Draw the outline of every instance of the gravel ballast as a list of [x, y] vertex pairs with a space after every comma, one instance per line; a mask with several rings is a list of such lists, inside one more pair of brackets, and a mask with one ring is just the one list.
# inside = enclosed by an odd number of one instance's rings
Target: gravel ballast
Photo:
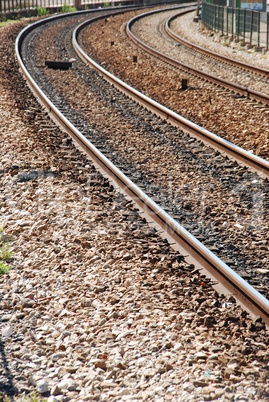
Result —
[[[87, 54], [109, 71], [146, 95], [191, 121], [203, 127], [221, 137], [263, 158], [268, 159], [269, 142], [268, 135], [269, 125], [268, 121], [269, 111], [268, 107], [240, 96], [192, 75], [185, 71], [176, 69], [147, 54], [129, 39], [126, 34], [126, 24], [139, 12], [109, 18], [90, 25], [80, 34], [80, 45]], [[188, 65], [209, 72], [210, 64], [205, 56], [200, 56], [199, 63], [193, 61], [193, 52], [183, 46], [177, 46], [175, 41], [167, 38], [160, 26], [160, 22], [165, 21], [178, 11], [158, 13], [140, 20], [132, 26], [132, 32], [148, 45], [163, 52], [171, 57], [181, 61], [181, 54], [184, 56], [182, 60]], [[176, 32], [181, 34], [181, 26], [184, 25], [184, 34], [190, 41], [193, 33], [195, 40], [199, 33], [197, 24], [191, 23], [188, 15], [186, 24], [180, 22], [185, 20], [185, 16], [175, 20], [171, 25], [177, 27]], [[249, 53], [245, 52], [245, 60], [247, 56], [250, 63], [257, 59], [268, 69], [267, 55]], [[268, 90], [268, 82], [258, 85], [259, 78], [251, 79], [251, 88], [257, 91], [261, 90], [261, 85]], [[233, 82], [235, 75], [233, 70], [229, 65], [223, 78]], [[182, 79], [187, 79], [188, 89], [182, 91]], [[242, 85], [249, 86], [239, 79], [243, 73], [238, 72], [238, 81]], [[225, 48], [219, 44], [218, 51], [227, 53]], [[236, 54], [230, 53], [230, 57], [236, 58]], [[214, 70], [213, 75], [222, 76]], [[132, 62], [135, 55], [137, 62]], [[102, 47], [100, 43], [100, 35], [102, 39]], [[211, 44], [211, 36], [208, 44]]]
[[[65, 116], [73, 122], [96, 147], [104, 152], [109, 159], [173, 217], [213, 252], [266, 297], [268, 297], [267, 267], [268, 223], [267, 205], [268, 183], [246, 169], [231, 161], [178, 129], [172, 127], [164, 121], [156, 118], [120, 93], [116, 91], [93, 70], [85, 67], [84, 63], [79, 62], [70, 43], [73, 26], [78, 23], [77, 16], [75, 21], [66, 20], [56, 25], [51, 24], [29, 35], [27, 44], [23, 45], [23, 55], [29, 70], [38, 81], [48, 98], [60, 106]], [[44, 56], [49, 59], [62, 59], [70, 57], [76, 61], [75, 66], [68, 71], [48, 69], [40, 70]], [[119, 56], [118, 61], [124, 71], [126, 58]], [[118, 17], [114, 17], [110, 23], [107, 19], [106, 26], [114, 25]], [[157, 89], [156, 75], [152, 73], [152, 81]], [[91, 43], [91, 35], [86, 43]], [[129, 12], [124, 18], [130, 18]], [[147, 63], [143, 67], [147, 71]]]
[[244, 400], [267, 401], [269, 397], [268, 334], [260, 320], [252, 320], [234, 303], [234, 299], [216, 294], [208, 281], [199, 275], [198, 267], [191, 266], [162, 239], [138, 214], [134, 206], [113, 188], [110, 184], [53, 124], [36, 103], [20, 74], [14, 56], [14, 41], [23, 23], [0, 29], [1, 53], [5, 55], [0, 77], [1, 161], [0, 169], [1, 207], [0, 227], [4, 228], [0, 240], [5, 247], [8, 243], [13, 254], [9, 263], [11, 272], [0, 276], [0, 340], [0, 394], [20, 398], [32, 392], [34, 386], [39, 397], [47, 397], [49, 401], [88, 400], [118, 401], [137, 400], [167, 401]]

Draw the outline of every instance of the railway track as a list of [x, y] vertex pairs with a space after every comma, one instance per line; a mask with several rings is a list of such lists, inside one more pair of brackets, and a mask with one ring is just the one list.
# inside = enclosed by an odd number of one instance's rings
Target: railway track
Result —
[[[242, 275], [244, 275], [243, 272]], [[156, 110], [155, 111], [156, 113]]]
[[[263, 402], [268, 401], [268, 332], [260, 318], [251, 319], [235, 302], [234, 298], [216, 293], [209, 280], [202, 275], [166, 242], [154, 228], [146, 224], [128, 199], [119, 194], [93, 166], [90, 160], [74, 147], [68, 135], [59, 130], [37, 102], [22, 77], [14, 53], [14, 41], [25, 21], [0, 30], [0, 49], [5, 58], [0, 77], [1, 151], [1, 220], [6, 222], [5, 231], [17, 238], [12, 245], [14, 256], [9, 274], [0, 276], [0, 329], [2, 333], [0, 349], [1, 385], [0, 398], [41, 398], [78, 400], [113, 400], [134, 398], [138, 400], [193, 400], [240, 399]], [[126, 145], [118, 166], [138, 183], [138, 177], [148, 194], [153, 192], [168, 210], [173, 185], [162, 196], [157, 186], [165, 172], [160, 166], [169, 164], [171, 172], [176, 173], [172, 166], [189, 168], [187, 181], [177, 176], [178, 201], [186, 200], [183, 182], [189, 185], [191, 207], [196, 193], [194, 189], [197, 174], [186, 161], [179, 166], [167, 147], [168, 142], [173, 150], [187, 146], [192, 150], [188, 155], [201, 170], [205, 169], [214, 191], [211, 169], [216, 169], [220, 158], [210, 148], [202, 147], [214, 162], [208, 167], [196, 153], [200, 148], [199, 143], [146, 112], [103, 81], [95, 71], [76, 60], [69, 70], [52, 70], [45, 66], [45, 60], [69, 60], [75, 56], [70, 45], [72, 36], [63, 20], [59, 20], [43, 31], [33, 32], [32, 40], [24, 49], [25, 62], [29, 68], [28, 48], [34, 68], [32, 73], [39, 77], [47, 95], [54, 96], [60, 108], [66, 108], [92, 141], [117, 164], [120, 142]], [[98, 26], [98, 42], [109, 53], [104, 39], [114, 40], [115, 49], [120, 56], [117, 41], [124, 42], [123, 33], [117, 38], [108, 26], [125, 17], [109, 18]], [[152, 142], [156, 148], [156, 158], [148, 154]], [[102, 30], [108, 32], [100, 42]], [[151, 164], [155, 177], [149, 176]], [[186, 205], [186, 216], [190, 217], [190, 211]], [[239, 174], [247, 173], [240, 167]], [[179, 143], [178, 135], [185, 141]]]
[[[235, 288], [240, 288], [239, 281], [239, 277], [229, 277], [228, 271], [228, 267], [222, 264], [220, 260], [213, 263], [214, 255], [203, 248], [202, 244], [197, 243], [196, 239], [189, 235], [182, 227], [175, 225], [175, 221], [171, 220], [169, 216], [163, 214], [164, 211], [160, 211], [157, 205], [151, 204], [150, 199], [145, 199], [138, 189], [133, 189], [132, 191], [135, 198], [140, 200], [139, 204], [142, 209], [145, 204], [147, 209], [155, 214], [150, 214], [150, 218], [153, 218], [156, 223], [161, 225], [177, 244], [181, 244], [180, 251], [191, 255], [194, 259], [193, 261], [196, 265], [201, 263], [205, 267], [207, 272], [210, 272], [214, 279], [222, 282], [221, 276], [225, 277], [225, 281], [228, 280], [225, 285], [229, 288], [228, 282], [237, 284], [231, 293], [235, 293]], [[175, 117], [170, 111], [155, 103], [138, 93], [121, 81], [117, 79], [88, 57], [78, 44], [78, 39], [79, 33], [89, 22], [81, 24], [74, 32], [73, 37], [73, 44], [77, 53], [85, 62], [91, 65], [95, 68], [110, 82], [115, 85], [128, 96], [139, 102], [143, 106], [148, 108], [153, 112], [171, 122], [195, 134], [199, 133], [198, 137], [202, 137], [200, 127], [195, 127], [189, 122], [184, 123], [178, 116]], [[244, 164], [249, 165], [248, 157], [242, 149], [238, 152], [240, 155], [239, 160], [244, 160]], [[234, 145], [226, 143], [224, 147], [226, 153], [230, 154], [231, 146], [234, 150]], [[132, 22], [136, 20], [136, 16], [127, 26], [128, 35], [130, 35]], [[264, 167], [268, 162], [262, 161], [260, 166], [258, 162], [256, 166]], [[124, 187], [128, 184], [124, 181]], [[182, 247], [182, 239], [185, 245]], [[244, 157], [240, 158], [244, 153]], [[199, 259], [203, 256], [202, 260]], [[251, 162], [250, 166], [253, 166]], [[264, 174], [264, 170], [261, 172]]]
[[[200, 264], [203, 257], [203, 263], [212, 273], [212, 267], [214, 267], [214, 274], [215, 278], [226, 277], [226, 285], [231, 292], [232, 285], [232, 293], [237, 294], [239, 298], [248, 304], [248, 308], [259, 312], [267, 323], [268, 321], [268, 301], [231, 270], [200, 243], [162, 209], [154, 202], [137, 186], [132, 182], [102, 154], [97, 148], [102, 146], [102, 139], [98, 141], [96, 136], [89, 141], [84, 135], [80, 127], [85, 126], [85, 122], [77, 124], [78, 116], [74, 117], [67, 113], [68, 105], [66, 108], [62, 99], [58, 99], [58, 104], [61, 104], [60, 112], [55, 104], [57, 102], [48, 99], [48, 95], [44, 95], [43, 91], [39, 87], [28, 74], [23, 62], [21, 60], [21, 66], [30, 83], [35, 93], [42, 97], [42, 101], [53, 116], [64, 128], [71, 135], [72, 135], [83, 149], [90, 153], [96, 162], [101, 165], [103, 170], [113, 175], [113, 178], [118, 185], [126, 190], [128, 194], [135, 198], [140, 207], [145, 209], [151, 219], [156, 219], [158, 224], [162, 226], [169, 236], [176, 240], [180, 239], [181, 247], [186, 252], [192, 254], [193, 261]], [[76, 37], [83, 26], [82, 24], [73, 36], [73, 43], [76, 47], [76, 51], [80, 53], [89, 62], [89, 60], [79, 47], [76, 41]], [[27, 29], [18, 37], [17, 46], [18, 54], [21, 54], [21, 38], [25, 37]], [[98, 68], [103, 73], [111, 80], [112, 76], [106, 72], [92, 61], [90, 61], [94, 68]], [[97, 142], [97, 147], [90, 143], [93, 141]], [[121, 87], [127, 88], [125, 84], [121, 82]], [[130, 90], [138, 97], [138, 93], [128, 88]], [[119, 80], [114, 80], [112, 84], [119, 83]], [[35, 35], [33, 35], [30, 42], [35, 40]], [[182, 247], [182, 239], [184, 239], [185, 245]], [[41, 79], [40, 83], [45, 80], [43, 76]], [[33, 75], [37, 74], [37, 67]], [[86, 127], [86, 131], [92, 130]], [[154, 106], [156, 111], [156, 103]]]
[[253, 65], [245, 63], [240, 61], [217, 53], [204, 48], [183, 38], [183, 37], [177, 34], [171, 27], [173, 22], [178, 18], [182, 17], [184, 15], [182, 12], [175, 15], [168, 19], [165, 25], [165, 31], [174, 39], [179, 43], [206, 55], [213, 59], [216, 59], [226, 64], [227, 65], [239, 67], [240, 69], [244, 69], [247, 71], [251, 71], [257, 74], [262, 76], [269, 77], [269, 70]]
[[[267, 138], [268, 126], [266, 117], [269, 112], [268, 107], [257, 102], [233, 93], [201, 79], [196, 79], [195, 76], [160, 62], [155, 63], [135, 46], [131, 46], [126, 40], [125, 49], [122, 44], [116, 43], [114, 47], [109, 46], [111, 42], [105, 43], [106, 52], [96, 48], [93, 43], [90, 50], [96, 60], [105, 60], [107, 70], [113, 71], [125, 81], [131, 84], [145, 94], [150, 93], [152, 98], [188, 119], [231, 142], [268, 160], [268, 143]], [[184, 47], [175, 47], [175, 42], [164, 33], [164, 26], [166, 21], [174, 12], [166, 12], [141, 20], [147, 22], [143, 25], [138, 23], [133, 25], [133, 31], [140, 39], [149, 44], [152, 48], [161, 49], [166, 49], [167, 54], [173, 57], [180, 55], [180, 59], [186, 57], [192, 61], [192, 54]], [[124, 70], [118, 69], [115, 57], [115, 50], [120, 51], [126, 59]], [[160, 92], [154, 88], [155, 83], [150, 79], [152, 72], [157, 76], [161, 86]], [[182, 91], [180, 84], [181, 78], [188, 79], [188, 90]], [[132, 59], [134, 54], [137, 54], [138, 61], [135, 65], [127, 61]], [[199, 60], [202, 69], [207, 68], [207, 63], [204, 58]], [[154, 36], [149, 38], [149, 31], [151, 26], [156, 27]], [[227, 77], [233, 79], [234, 73], [230, 74], [230, 69], [216, 75], [225, 73]], [[259, 88], [258, 80], [252, 80], [252, 84], [255, 91]], [[88, 29], [94, 37], [94, 30]], [[114, 35], [113, 28], [111, 28], [111, 35]], [[158, 22], [157, 16], [162, 22]], [[192, 106], [196, 106], [197, 112]], [[106, 27], [109, 29], [109, 22]], [[152, 66], [147, 69], [147, 65]], [[193, 28], [195, 31], [196, 23]], [[144, 35], [146, 39], [142, 40]], [[162, 74], [164, 70], [166, 75]]]
[[[135, 17], [127, 24], [127, 34], [134, 42], [154, 56], [178, 68], [183, 69], [188, 72], [222, 87], [230, 90], [244, 97], [252, 99], [265, 104], [269, 106], [269, 95], [253, 90], [252, 89], [227, 80], [193, 67], [193, 65], [187, 65], [149, 46], [132, 33], [132, 25], [133, 25], [142, 18], [146, 18], [157, 12], [152, 11], [144, 14], [144, 15]], [[202, 52], [200, 47], [192, 45], [190, 42], [185, 41], [173, 32], [170, 28], [171, 22], [176, 18], [185, 14], [185, 11], [172, 17], [166, 22], [165, 29], [172, 38], [196, 51]], [[269, 71], [251, 66], [247, 67], [248, 65], [234, 61], [233, 65], [232, 62], [223, 56], [219, 55], [218, 59], [225, 63], [225, 69], [228, 62], [234, 66], [237, 66], [248, 71], [252, 71], [259, 75], [263, 75], [268, 79]], [[212, 58], [213, 56], [212, 52], [204, 51], [204, 53]], [[267, 83], [267, 79], [263, 84], [264, 85]]]
[[[167, 48], [165, 52], [160, 51], [160, 47], [153, 48], [145, 43], [139, 37], [139, 32], [137, 36], [131, 32], [131, 27], [136, 23], [143, 18], [148, 18], [157, 12], [151, 11], [143, 15], [137, 16], [128, 23], [127, 30], [128, 35], [135, 43], [144, 48], [156, 57], [158, 57], [178, 68], [184, 69], [188, 72], [191, 72], [200, 77], [213, 83], [229, 89], [245, 97], [256, 100], [268, 105], [269, 97], [268, 80], [269, 70], [264, 69], [235, 60], [230, 59], [222, 55], [221, 56], [193, 44], [180, 37], [170, 28], [173, 23], [176, 28], [176, 20], [191, 11], [182, 11], [163, 20], [157, 30], [167, 34], [177, 42], [172, 42], [179, 50], [174, 51], [175, 57], [170, 57], [167, 53]], [[260, 81], [259, 91], [251, 89], [254, 81], [256, 86]], [[233, 78], [229, 80], [225, 78], [227, 75], [227, 65], [229, 65], [229, 75]], [[184, 54], [184, 47], [191, 49]], [[177, 46], [183, 44], [183, 48]], [[200, 62], [205, 60], [205, 64]]]
[[[153, 101], [147, 97], [133, 91], [133, 89], [121, 82], [116, 80], [112, 75], [108, 74], [91, 61], [91, 64], [94, 66], [113, 84], [117, 82], [117, 86], [127, 95], [139, 102], [142, 106], [146, 107], [171, 123], [182, 128], [184, 130], [186, 130], [194, 135], [198, 138], [213, 146], [220, 151], [225, 153], [240, 163], [243, 162], [244, 165], [252, 168], [262, 176], [269, 177], [269, 162], [250, 153], [219, 137], [199, 126], [185, 119], [181, 116]], [[165, 61], [171, 63], [171, 58], [153, 50], [136, 38], [131, 32], [131, 26], [141, 17], [137, 16], [128, 23], [127, 30], [128, 35], [137, 43], [155, 56], [160, 57]], [[88, 63], [89, 59], [81, 49], [76, 45], [77, 52], [84, 61]], [[220, 81], [216, 78], [211, 80], [219, 85]], [[83, 29], [89, 22], [85, 22], [79, 29]], [[208, 79], [210, 76], [202, 74], [201, 76]], [[176, 66], [182, 66], [181, 63], [175, 62]], [[100, 18], [99, 16], [91, 22], [94, 22]], [[74, 39], [75, 45], [76, 43], [76, 39]], [[187, 67], [188, 71], [191, 68]]]

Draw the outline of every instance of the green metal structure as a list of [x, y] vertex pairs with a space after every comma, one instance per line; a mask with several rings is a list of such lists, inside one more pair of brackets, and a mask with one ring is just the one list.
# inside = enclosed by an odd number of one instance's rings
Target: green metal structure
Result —
[[[255, 46], [257, 50], [263, 49], [268, 50], [268, 46], [269, 36], [268, 32], [269, 28], [269, 13], [264, 11], [259, 11], [252, 8], [245, 8], [231, 7], [215, 4], [215, 0], [209, 0], [214, 2], [214, 4], [207, 1], [203, 1], [202, 5], [201, 20], [206, 26], [216, 32], [218, 32], [227, 39], [230, 38], [234, 40], [241, 41], [242, 46], [249, 45], [250, 47]], [[233, 0], [236, 2], [242, 5], [241, 0]], [[218, 2], [223, 0], [217, 0]]]

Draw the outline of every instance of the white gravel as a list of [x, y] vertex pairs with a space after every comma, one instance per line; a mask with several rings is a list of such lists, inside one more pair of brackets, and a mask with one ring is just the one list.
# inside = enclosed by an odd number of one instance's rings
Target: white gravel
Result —
[[223, 38], [220, 33], [210, 31], [200, 20], [198, 23], [193, 21], [193, 19], [196, 14], [195, 12], [186, 15], [182, 18], [177, 18], [172, 24], [172, 29], [178, 34], [188, 40], [216, 53], [220, 53], [232, 59], [234, 58], [246, 63], [250, 63], [265, 69], [269, 69], [269, 52], [256, 52], [254, 47], [248, 50], [247, 46], [240, 46], [240, 43], [233, 40]]

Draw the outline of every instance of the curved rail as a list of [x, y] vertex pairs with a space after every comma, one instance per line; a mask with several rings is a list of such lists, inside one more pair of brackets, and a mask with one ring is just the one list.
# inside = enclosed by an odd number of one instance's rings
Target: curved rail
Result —
[[[259, 174], [264, 177], [269, 177], [269, 162], [243, 149], [207, 130], [188, 120], [160, 104], [154, 101], [115, 77], [99, 66], [84, 53], [77, 44], [75, 35], [74, 37], [73, 41], [74, 47], [78, 55], [87, 63], [89, 63], [106, 77], [111, 83], [115, 84], [127, 95], [147, 108], [168, 121], [172, 124], [178, 126], [213, 146], [223, 153], [223, 151], [238, 162], [243, 164], [255, 170]], [[96, 21], [102, 17], [98, 16], [93, 18], [89, 21], [86, 21], [78, 27], [75, 34], [76, 35], [88, 24]], [[141, 42], [147, 51], [149, 47]], [[164, 10], [159, 10], [156, 12], [160, 12]], [[152, 50], [155, 55], [155, 50]], [[133, 18], [129, 23], [134, 20]], [[218, 82], [216, 77], [216, 83]]]
[[[168, 56], [163, 53], [156, 50], [146, 44], [135, 36], [131, 31], [132, 25], [140, 19], [150, 15], [156, 13], [156, 11], [151, 11], [135, 17], [129, 21], [126, 28], [128, 37], [140, 47], [145, 50], [149, 53], [158, 58], [178, 68], [184, 69], [187, 72], [218, 85], [233, 91], [247, 98], [253, 99], [264, 104], [269, 105], [269, 96], [265, 94], [255, 91], [251, 89], [234, 83], [224, 79], [219, 78], [211, 74], [203, 72], [189, 65], [182, 63], [175, 59]], [[185, 14], [190, 11], [185, 11], [177, 15], [177, 16]], [[157, 11], [160, 12], [160, 10]]]
[[[200, 267], [201, 263], [209, 273], [218, 281], [225, 282], [226, 289], [235, 295], [240, 302], [251, 312], [262, 317], [267, 325], [269, 325], [269, 301], [266, 299], [197, 240], [173, 219], [138, 187], [131, 181], [116, 167], [91, 143], [83, 136], [77, 128], [73, 126], [51, 101], [47, 97], [32, 78], [25, 66], [21, 56], [21, 50], [22, 42], [28, 32], [34, 28], [31, 26], [24, 29], [18, 37], [16, 41], [16, 53], [22, 71], [27, 81], [40, 102], [47, 108], [51, 116], [93, 159], [101, 168], [131, 197], [146, 214], [165, 230], [167, 237], [174, 240], [181, 245], [177, 248], [192, 256], [190, 260], [196, 262]], [[123, 87], [128, 87], [127, 85], [116, 78], [88, 57], [79, 46], [77, 40], [78, 33], [85, 25], [85, 23], [79, 26], [73, 34], [73, 43], [77, 52], [86, 62], [90, 64], [104, 75], [112, 82]], [[135, 93], [135, 97], [140, 97], [141, 94], [129, 87], [129, 91]], [[39, 23], [45, 24], [47, 20], [43, 20]]]
[[[165, 117], [173, 123], [179, 125], [184, 129], [217, 148], [219, 151], [223, 151], [231, 157], [249, 167], [254, 169], [261, 175], [265, 177], [269, 177], [269, 162], [243, 149], [224, 139], [193, 123], [164, 107], [160, 105], [154, 108], [159, 110], [159, 114], [163, 117]], [[155, 57], [158, 57], [167, 62], [177, 67], [183, 67], [189, 72], [193, 72], [202, 78], [212, 82], [218, 85], [221, 85], [238, 92], [242, 95], [247, 96], [252, 92], [252, 98], [259, 100], [260, 94], [224, 80], [221, 80], [214, 76], [202, 72], [183, 64], [172, 58], [161, 53], [147, 45], [135, 36], [131, 31], [132, 26], [138, 19], [154, 13], [153, 11], [135, 17], [129, 21], [126, 28], [128, 36], [139, 46]], [[269, 97], [265, 95], [266, 103], [269, 103]], [[153, 104], [153, 101], [148, 100], [145, 102]], [[182, 14], [189, 12], [185, 10]]]
[[218, 54], [189, 41], [178, 35], [170, 28], [172, 21], [179, 17], [183, 15], [183, 13], [178, 13], [167, 20], [165, 25], [165, 29], [168, 35], [178, 42], [193, 49], [197, 50], [201, 53], [203, 53], [210, 57], [217, 59], [223, 62], [228, 63], [233, 65], [256, 73], [264, 76], [269, 77], [269, 70], [264, 69], [257, 67], [253, 65], [249, 65], [240, 61]]

